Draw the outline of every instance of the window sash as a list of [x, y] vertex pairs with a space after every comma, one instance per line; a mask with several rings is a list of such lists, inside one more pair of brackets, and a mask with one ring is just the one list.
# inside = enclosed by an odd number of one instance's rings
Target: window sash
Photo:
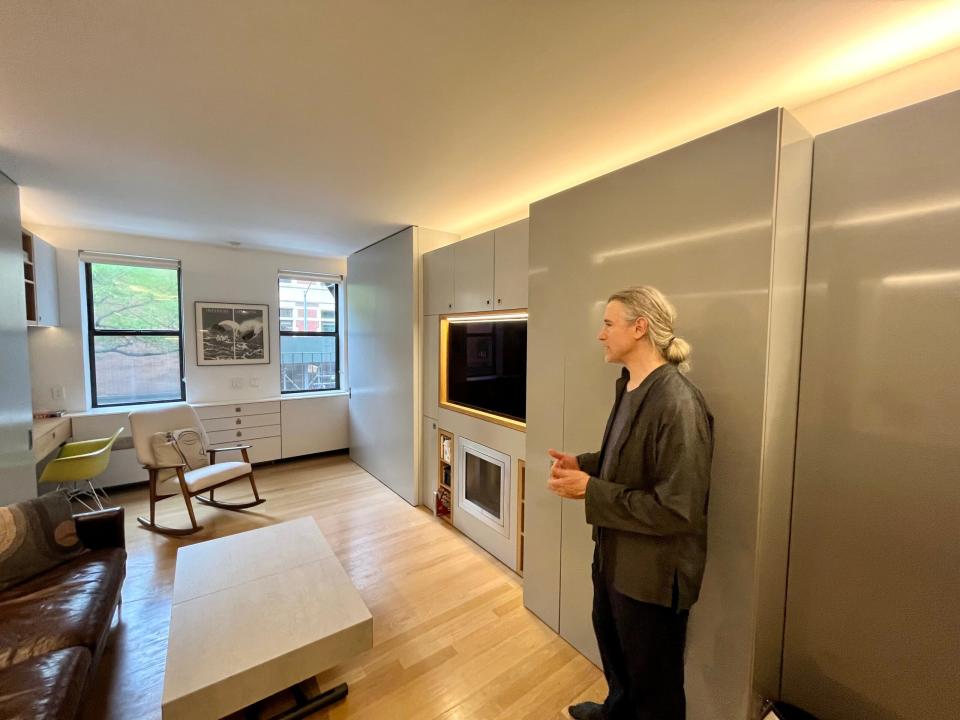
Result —
[[[293, 390], [284, 390], [283, 385], [283, 353], [280, 351], [281, 395], [289, 395], [301, 393], [332, 392], [339, 391], [341, 387], [340, 332], [340, 292], [342, 280], [342, 275], [328, 275], [309, 273], [301, 273], [294, 271], [279, 271], [278, 276], [278, 289], [283, 279], [305, 280], [331, 284], [333, 288], [334, 306], [333, 311], [334, 331], [283, 330], [281, 325], [280, 337], [334, 337], [335, 375], [335, 384], [333, 388], [327, 388], [320, 390], [311, 389]], [[280, 317], [278, 303], [278, 318], [281, 322], [285, 320], [289, 321], [298, 319], [295, 311], [292, 317]], [[314, 318], [322, 325], [322, 312]], [[302, 318], [305, 325], [310, 318], [308, 314]]]
[[[162, 269], [176, 269], [177, 275], [178, 305], [180, 312], [180, 329], [130, 330], [108, 329], [97, 329], [95, 325], [92, 264], [110, 264], [101, 261], [102, 254], [88, 253], [81, 252], [81, 259], [97, 257], [97, 259], [84, 260], [84, 267], [87, 298], [87, 329], [92, 407], [109, 407], [165, 403], [185, 400], [185, 380], [182, 302], [182, 278], [179, 261], [173, 266], [162, 264], [149, 264], [145, 262], [127, 263], [116, 261], [112, 264], [158, 267]], [[180, 391], [179, 396], [160, 400], [137, 400], [135, 402], [109, 403], [98, 402], [95, 341], [97, 337], [178, 337]], [[117, 258], [130, 256], [112, 256]]]

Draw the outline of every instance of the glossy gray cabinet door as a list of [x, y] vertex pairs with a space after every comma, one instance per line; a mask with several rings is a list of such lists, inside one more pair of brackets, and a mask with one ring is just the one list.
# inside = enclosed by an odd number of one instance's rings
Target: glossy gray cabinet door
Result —
[[[590, 618], [592, 544], [581, 501], [557, 500], [544, 489], [548, 467], [546, 448], [559, 446], [572, 453], [598, 450], [620, 368], [604, 364], [597, 337], [607, 297], [616, 290], [639, 284], [657, 285], [676, 305], [679, 315], [677, 330], [693, 347], [691, 378], [703, 391], [716, 419], [708, 556], [703, 592], [692, 613], [686, 662], [689, 717], [693, 720], [748, 717], [754, 682], [754, 655], [756, 639], [759, 516], [767, 468], [777, 466], [766, 453], [766, 414], [796, 402], [799, 328], [796, 323], [792, 338], [769, 332], [773, 317], [800, 317], [810, 155], [810, 135], [790, 162], [799, 164], [795, 172], [779, 175], [784, 114], [774, 110], [533, 204], [530, 217], [530, 285], [528, 337], [527, 520], [524, 603], [589, 657], [598, 660]], [[775, 220], [778, 183], [789, 180], [802, 201], [783, 208], [794, 231], [778, 238]], [[779, 467], [792, 467], [793, 445], [790, 441], [771, 450], [783, 454]], [[794, 422], [786, 411], [785, 433], [792, 438]], [[771, 373], [774, 363], [783, 363], [783, 376]], [[775, 250], [789, 251], [778, 265]]]
[[20, 221], [19, 188], [0, 171], [0, 304], [4, 309], [0, 316], [0, 408], [0, 506], [36, 497], [36, 483], [35, 468], [29, 440], [32, 423], [32, 409], [27, 339], [23, 260]]
[[783, 696], [822, 717], [861, 720], [957, 717], [960, 702], [960, 264], [960, 93], [955, 93], [825, 134], [816, 139], [795, 485], [783, 673]]
[[417, 461], [420, 452], [421, 406], [420, 390], [419, 280], [417, 271], [416, 228], [408, 228], [349, 256], [347, 282], [349, 301], [347, 305], [350, 397], [349, 410], [351, 459], [413, 506], [419, 503], [420, 476]]

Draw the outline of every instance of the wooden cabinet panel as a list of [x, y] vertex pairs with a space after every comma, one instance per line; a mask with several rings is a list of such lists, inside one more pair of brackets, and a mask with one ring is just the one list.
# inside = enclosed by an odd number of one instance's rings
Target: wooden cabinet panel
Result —
[[494, 270], [494, 232], [490, 231], [454, 244], [454, 312], [472, 312], [493, 310]]
[[454, 244], [430, 252], [423, 255], [422, 259], [423, 267], [423, 313], [427, 315], [437, 315], [452, 312], [454, 308]]
[[526, 309], [528, 302], [528, 260], [529, 220], [525, 219], [495, 230], [494, 262], [495, 309]]

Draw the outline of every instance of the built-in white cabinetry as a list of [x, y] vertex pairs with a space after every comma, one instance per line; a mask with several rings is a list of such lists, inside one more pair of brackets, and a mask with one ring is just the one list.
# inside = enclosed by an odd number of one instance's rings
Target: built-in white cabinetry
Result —
[[423, 316], [527, 308], [529, 221], [525, 219], [455, 243], [423, 255]]
[[490, 231], [461, 241], [452, 245], [454, 249], [454, 312], [472, 312], [493, 310], [494, 274], [494, 232]]
[[37, 236], [21, 230], [26, 308], [26, 320], [28, 325], [50, 327], [59, 325], [59, 307], [58, 274], [55, 248]]
[[529, 219], [523, 220], [495, 229], [494, 270], [494, 310], [507, 309], [526, 308], [528, 304], [528, 253]]
[[437, 485], [438, 431], [438, 424], [436, 419], [424, 415], [422, 425], [421, 448], [421, 487], [420, 496], [422, 504], [434, 511], [434, 495]]
[[[226, 447], [243, 444], [252, 446], [248, 453], [251, 462], [257, 463], [279, 459], [282, 455], [281, 422], [281, 401], [262, 401], [264, 402], [195, 405], [195, 408], [206, 430], [211, 446], [216, 447]], [[227, 458], [226, 452], [220, 457]]]
[[422, 312], [426, 315], [436, 315], [454, 312], [454, 245], [449, 245], [423, 255], [423, 279], [424, 307]]
[[429, 417], [438, 417], [439, 408], [439, 318], [436, 314], [423, 317], [422, 334], [422, 366], [423, 372], [422, 395], [422, 408], [423, 414]]
[[349, 447], [348, 395], [342, 394], [331, 396], [282, 398], [281, 403], [282, 429], [282, 457], [286, 458], [341, 449]]

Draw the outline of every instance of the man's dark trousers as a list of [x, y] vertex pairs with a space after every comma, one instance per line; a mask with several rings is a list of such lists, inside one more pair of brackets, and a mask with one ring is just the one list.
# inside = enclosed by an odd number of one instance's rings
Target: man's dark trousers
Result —
[[688, 612], [635, 600], [616, 591], [601, 567], [599, 553], [595, 553], [593, 564], [594, 597], [593, 621], [609, 693], [604, 705], [606, 720], [685, 720], [685, 700], [683, 684], [683, 661]]

